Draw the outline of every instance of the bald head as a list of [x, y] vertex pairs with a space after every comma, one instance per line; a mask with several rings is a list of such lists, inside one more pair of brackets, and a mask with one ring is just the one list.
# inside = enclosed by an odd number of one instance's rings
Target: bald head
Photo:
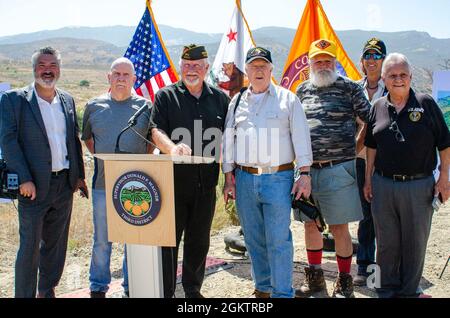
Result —
[[135, 83], [136, 79], [135, 71], [133, 63], [128, 59], [123, 57], [114, 61], [111, 66], [111, 69], [108, 75], [108, 79], [110, 84], [111, 94], [112, 98], [116, 100], [121, 101], [129, 98], [132, 94], [132, 90]]
[[132, 74], [135, 74], [135, 70], [134, 65], [128, 58], [122, 57], [117, 59], [111, 64], [110, 71], [112, 72], [114, 68], [115, 68], [119, 65], [127, 65], [131, 68], [132, 72]]

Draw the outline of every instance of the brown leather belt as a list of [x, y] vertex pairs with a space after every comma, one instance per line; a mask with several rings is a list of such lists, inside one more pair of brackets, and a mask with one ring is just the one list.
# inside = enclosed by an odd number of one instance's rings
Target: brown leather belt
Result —
[[287, 163], [289, 164], [285, 164], [275, 167], [269, 167], [261, 168], [247, 167], [239, 165], [236, 165], [236, 169], [237, 168], [248, 173], [256, 175], [269, 174], [273, 174], [275, 173], [294, 169], [294, 164], [292, 163]]

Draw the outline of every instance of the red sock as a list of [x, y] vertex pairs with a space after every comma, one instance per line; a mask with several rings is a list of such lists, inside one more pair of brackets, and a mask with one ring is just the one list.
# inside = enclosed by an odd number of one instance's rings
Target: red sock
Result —
[[336, 254], [337, 264], [338, 264], [339, 272], [342, 273], [350, 274], [351, 271], [352, 255], [348, 257], [342, 257]]
[[307, 250], [307, 256], [309, 265], [318, 266], [320, 266], [322, 262], [322, 255], [323, 249], [319, 249], [321, 250]]

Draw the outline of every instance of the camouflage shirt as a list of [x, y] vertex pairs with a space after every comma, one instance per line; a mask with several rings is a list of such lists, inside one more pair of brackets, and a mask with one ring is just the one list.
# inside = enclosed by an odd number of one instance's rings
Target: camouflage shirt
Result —
[[356, 146], [355, 137], [357, 129], [356, 118], [357, 116], [367, 123], [371, 105], [365, 96], [362, 88], [355, 82], [347, 78], [339, 77], [336, 82], [330, 86], [321, 88], [313, 86], [309, 81], [304, 82], [297, 88], [297, 94], [304, 108], [305, 113], [307, 117], [310, 130], [313, 154], [314, 161], [324, 161], [350, 159], [355, 158]]

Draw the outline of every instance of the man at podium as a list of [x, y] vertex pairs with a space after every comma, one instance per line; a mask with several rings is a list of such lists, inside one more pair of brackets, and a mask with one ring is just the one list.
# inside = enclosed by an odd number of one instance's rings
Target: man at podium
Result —
[[[153, 140], [162, 153], [173, 155], [215, 156], [220, 154], [221, 134], [223, 130], [229, 102], [229, 98], [226, 94], [204, 82], [209, 68], [208, 55], [204, 47], [193, 44], [184, 48], [180, 62], [181, 76], [181, 81], [160, 90], [156, 95], [151, 117], [152, 133]], [[219, 172], [219, 165], [218, 160], [211, 164], [189, 165], [174, 165], [175, 188], [176, 248], [162, 248], [163, 266], [164, 297], [169, 298], [173, 297], [176, 285], [178, 250], [181, 239], [184, 232], [183, 271], [182, 283], [187, 298], [203, 298], [200, 292], [204, 277], [206, 261], [210, 240], [210, 231], [216, 203], [216, 188]], [[206, 137], [211, 131], [219, 134], [213, 139]], [[211, 145], [215, 146], [212, 151], [208, 151]]]
[[[126, 58], [120, 58], [112, 63], [108, 78], [110, 85], [110, 92], [88, 102], [84, 111], [82, 137], [89, 151], [93, 154], [105, 153], [110, 154], [115, 152], [116, 138], [132, 116], [140, 109], [150, 102], [136, 95], [132, 95], [132, 88], [136, 80], [134, 64]], [[111, 280], [110, 263], [112, 243], [108, 241], [108, 232], [107, 228], [105, 182], [104, 162], [95, 158], [95, 170], [92, 185], [94, 233], [94, 241], [90, 269], [90, 289], [92, 298], [104, 298]], [[143, 154], [151, 151], [144, 140], [139, 137], [135, 132], [129, 130], [121, 137], [120, 148], [128, 153]], [[149, 128], [150, 112], [148, 108], [137, 120], [135, 128], [141, 135], [149, 137]], [[124, 279], [123, 283], [124, 293], [128, 296], [128, 281], [126, 257], [124, 255], [123, 269]]]

